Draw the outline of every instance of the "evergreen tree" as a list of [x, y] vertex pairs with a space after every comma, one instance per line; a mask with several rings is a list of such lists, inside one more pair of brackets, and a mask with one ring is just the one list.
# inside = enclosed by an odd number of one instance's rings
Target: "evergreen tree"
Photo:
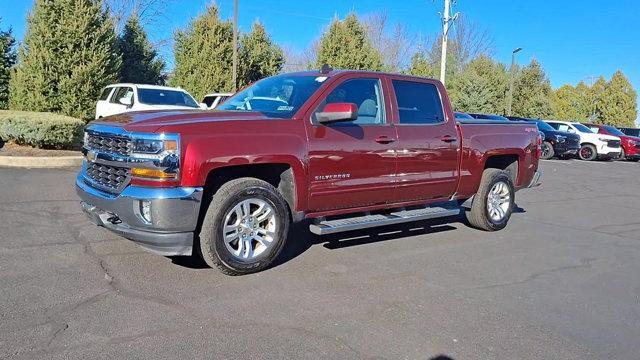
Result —
[[607, 84], [606, 79], [601, 75], [596, 82], [590, 87], [588, 94], [589, 99], [591, 104], [589, 114], [589, 118], [591, 121], [598, 122], [602, 117], [603, 109], [606, 105], [604, 104], [603, 99], [605, 95]]
[[13, 37], [11, 27], [6, 31], [0, 31], [0, 109], [6, 109], [8, 104], [9, 92], [9, 81], [12, 67], [15, 65], [16, 61], [15, 42], [15, 38]]
[[240, 43], [239, 56], [239, 77], [238, 75], [239, 88], [265, 77], [271, 76], [280, 72], [285, 62], [284, 53], [282, 49], [276, 44], [272, 42], [264, 27], [260, 22], [256, 21], [253, 25], [251, 32], [243, 36]]
[[434, 78], [435, 76], [435, 70], [433, 64], [429, 60], [426, 54], [422, 51], [418, 51], [412, 56], [409, 72], [411, 75], [423, 77]]
[[554, 118], [558, 120], [587, 121], [591, 113], [591, 102], [589, 98], [589, 88], [582, 81], [575, 87], [567, 84], [562, 86], [553, 92], [551, 98]]
[[598, 122], [609, 125], [625, 127], [633, 127], [637, 116], [637, 94], [633, 87], [622, 72], [618, 69], [614, 74], [609, 82], [607, 82], [603, 95], [598, 102], [598, 111], [599, 115]]
[[18, 110], [49, 111], [86, 119], [93, 116], [96, 99], [104, 86], [117, 81], [121, 60], [117, 52], [116, 36], [111, 18], [103, 9], [101, 0], [36, 0], [27, 21], [27, 30], [23, 44], [19, 51], [19, 60], [10, 82], [10, 108]]
[[202, 99], [207, 93], [234, 91], [232, 78], [233, 46], [233, 30], [231, 22], [220, 20], [219, 11], [214, 3], [207, 8], [205, 13], [193, 20], [187, 29], [176, 32], [174, 49], [175, 57], [175, 67], [173, 75], [170, 80], [170, 85], [183, 87], [198, 99]]
[[162, 80], [162, 72], [166, 64], [159, 58], [157, 53], [149, 41], [146, 33], [141, 24], [137, 14], [133, 13], [127, 21], [124, 27], [122, 35], [118, 39], [118, 47], [122, 56], [122, 64], [120, 72], [120, 81], [124, 82], [148, 84], [159, 84]]
[[450, 97], [455, 109], [468, 112], [473, 112], [499, 114], [505, 113], [505, 95], [507, 90], [509, 77], [504, 64], [497, 63], [487, 56], [482, 55], [471, 61], [460, 74], [456, 76], [455, 80], [451, 84], [447, 83], [450, 88]]
[[530, 64], [520, 70], [515, 80], [512, 110], [514, 115], [523, 117], [534, 118], [549, 118], [553, 113], [551, 102], [551, 95], [552, 91], [550, 83], [544, 71], [539, 63], [534, 58]]
[[338, 69], [372, 70], [377, 71], [385, 69], [380, 53], [373, 46], [367, 35], [366, 29], [359, 21], [354, 13], [347, 16], [345, 20], [334, 19], [327, 32], [322, 35], [319, 46], [316, 63], [317, 69], [326, 64]]

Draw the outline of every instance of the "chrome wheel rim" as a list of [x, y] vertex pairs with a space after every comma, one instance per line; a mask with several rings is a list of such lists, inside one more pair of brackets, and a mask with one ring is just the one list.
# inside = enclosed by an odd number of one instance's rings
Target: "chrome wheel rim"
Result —
[[510, 206], [511, 198], [511, 192], [509, 186], [504, 182], [500, 181], [500, 182], [495, 183], [489, 192], [487, 202], [487, 209], [490, 219], [495, 222], [499, 222], [503, 220], [506, 216], [508, 212]]
[[277, 228], [275, 210], [270, 204], [263, 200], [256, 198], [250, 198], [242, 201], [235, 205], [225, 216], [222, 234], [225, 245], [230, 254], [239, 260], [245, 261], [254, 259], [264, 254], [268, 253], [273, 246]]

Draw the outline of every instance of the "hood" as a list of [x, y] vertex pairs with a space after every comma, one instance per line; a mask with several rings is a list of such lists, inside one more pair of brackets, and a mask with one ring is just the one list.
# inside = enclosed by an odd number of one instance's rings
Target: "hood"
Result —
[[184, 110], [144, 111], [123, 113], [99, 119], [90, 123], [95, 124], [104, 124], [114, 126], [122, 126], [126, 131], [137, 132], [154, 132], [165, 126], [207, 122], [237, 121], [270, 119], [260, 112], [242, 111], [228, 111], [206, 110], [193, 109], [191, 110]]
[[616, 136], [619, 137], [621, 140], [626, 141], [633, 141], [640, 144], [640, 137], [637, 137], [625, 135], [623, 136]]
[[551, 131], [552, 130], [542, 130], [544, 131], [548, 139], [556, 135], [562, 136], [568, 139], [572, 139], [579, 140], [580, 136], [576, 134], [572, 133], [555, 130]]
[[616, 136], [604, 134], [595, 133], [593, 134], [586, 134], [589, 136], [596, 137], [600, 139], [613, 140], [620, 140], [620, 138]]

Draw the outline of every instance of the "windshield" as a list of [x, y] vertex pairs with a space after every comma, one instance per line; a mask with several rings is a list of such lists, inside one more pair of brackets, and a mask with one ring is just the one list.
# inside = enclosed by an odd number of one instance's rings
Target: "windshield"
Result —
[[279, 75], [261, 80], [243, 90], [227, 100], [225, 103], [217, 107], [216, 110], [239, 111], [256, 111], [271, 116], [281, 118], [291, 118], [298, 110], [322, 84], [328, 78], [324, 76], [311, 76]]
[[185, 92], [179, 91], [159, 89], [152, 89], [138, 88], [138, 94], [139, 102], [144, 104], [153, 105], [159, 105], [182, 106], [197, 108], [199, 107], [193, 98]]
[[542, 121], [536, 121], [536, 123], [538, 127], [539, 130], [554, 131], [556, 130], [548, 124]]
[[593, 131], [587, 127], [581, 124], [575, 123], [572, 125], [579, 131], [585, 133], [593, 133]]
[[604, 126], [604, 127], [610, 134], [618, 136], [624, 136], [625, 134], [618, 129], [612, 126]]

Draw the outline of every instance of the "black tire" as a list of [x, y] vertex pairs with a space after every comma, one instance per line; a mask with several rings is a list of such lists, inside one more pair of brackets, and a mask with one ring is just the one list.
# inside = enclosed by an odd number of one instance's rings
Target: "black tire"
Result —
[[630, 161], [635, 162], [639, 162], [640, 160], [640, 158], [633, 158], [631, 159], [630, 160]]
[[[497, 231], [503, 229], [507, 224], [513, 211], [515, 198], [515, 189], [509, 174], [505, 171], [491, 168], [484, 170], [478, 191], [475, 195], [470, 210], [466, 212], [467, 219], [471, 226], [484, 231]], [[489, 194], [493, 187], [500, 182], [504, 183], [507, 187], [510, 195], [508, 208], [505, 212], [505, 214], [500, 220], [496, 221], [490, 216], [488, 208]]]
[[[277, 189], [267, 182], [253, 178], [241, 178], [225, 182], [213, 196], [206, 212], [200, 233], [200, 249], [203, 260], [211, 267], [215, 267], [225, 274], [230, 275], [243, 275], [262, 271], [271, 265], [280, 253], [286, 241], [290, 221], [289, 210], [287, 204]], [[254, 259], [239, 259], [228, 250], [223, 237], [223, 230], [226, 214], [243, 201], [249, 199], [258, 199], [264, 201], [274, 209], [276, 228], [272, 243], [266, 251]]]
[[596, 149], [594, 145], [588, 144], [583, 144], [578, 152], [578, 155], [581, 160], [590, 161], [592, 161], [596, 159], [598, 154]]
[[542, 151], [541, 158], [546, 160], [554, 157], [555, 153], [554, 149], [551, 143], [546, 141], [544, 141], [542, 145]]

